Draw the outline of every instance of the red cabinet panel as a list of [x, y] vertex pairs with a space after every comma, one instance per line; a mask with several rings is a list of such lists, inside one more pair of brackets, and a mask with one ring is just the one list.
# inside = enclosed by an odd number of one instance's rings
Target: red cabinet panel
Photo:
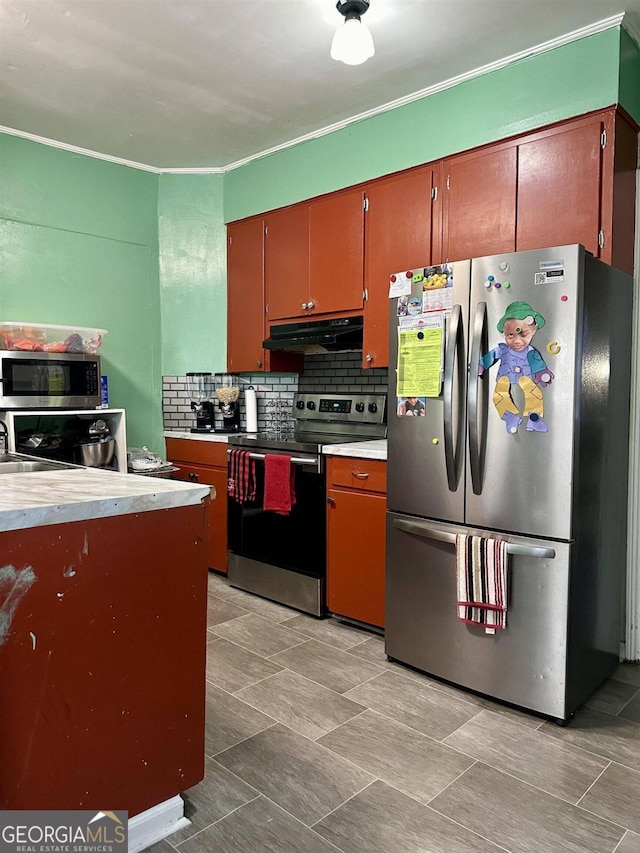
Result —
[[431, 264], [433, 171], [430, 166], [388, 177], [366, 187], [367, 209], [365, 216], [365, 285], [367, 296], [364, 306], [364, 332], [363, 367], [388, 367], [389, 329], [389, 275], [397, 271]]
[[175, 479], [209, 485], [215, 487], [215, 496], [211, 496], [209, 507], [209, 534], [208, 567], [227, 574], [227, 443], [167, 438], [166, 443], [167, 457], [179, 470], [173, 474]]
[[330, 457], [328, 466], [327, 547], [327, 589], [328, 609], [332, 612], [358, 621], [384, 628], [385, 594], [386, 533], [386, 462], [350, 458]]
[[[204, 776], [204, 738], [207, 575], [205, 558], [206, 510], [200, 505], [66, 523], [0, 533], [0, 551], [19, 586], [27, 568], [36, 579], [16, 601], [5, 640], [0, 646], [0, 720], [0, 809], [90, 809], [108, 802], [128, 811], [130, 818], [196, 785]], [[5, 574], [4, 591], [13, 578]]]
[[265, 280], [267, 311], [267, 322], [280, 319], [294, 318], [304, 314], [303, 303], [307, 303], [309, 298], [309, 209], [307, 203], [268, 214], [265, 218], [266, 227], [265, 260]]
[[443, 216], [443, 261], [453, 261], [515, 250], [516, 226], [516, 209], [517, 149], [514, 143], [508, 146], [493, 147], [463, 155], [444, 161]]
[[362, 188], [338, 193], [313, 201], [309, 206], [310, 260], [309, 300], [312, 304], [310, 315], [342, 312], [362, 309], [363, 303], [364, 193]]
[[600, 205], [603, 150], [601, 146], [601, 137], [604, 125], [599, 119], [585, 124], [580, 123], [560, 130], [554, 129], [518, 146], [518, 190], [516, 246], [518, 250], [541, 248], [548, 246], [581, 243], [597, 257], [599, 252], [598, 235], [600, 228]]
[[265, 353], [261, 344], [265, 338], [264, 271], [263, 254], [264, 227], [262, 218], [254, 218], [230, 224], [227, 229], [228, 357], [228, 369], [232, 372], [256, 372], [264, 369]]

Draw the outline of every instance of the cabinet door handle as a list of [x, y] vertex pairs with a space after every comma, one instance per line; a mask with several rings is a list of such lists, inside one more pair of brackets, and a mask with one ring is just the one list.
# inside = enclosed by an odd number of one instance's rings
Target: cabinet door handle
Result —
[[315, 306], [315, 302], [313, 301], [311, 301], [307, 303], [307, 308], [309, 309], [313, 309]]
[[262, 362], [261, 360], [257, 360], [256, 363], [257, 366], [260, 367], [262, 366]]
[[190, 480], [194, 482], [198, 482], [198, 474], [193, 472], [191, 472], [188, 474], [189, 480]]
[[330, 497], [327, 497], [326, 501], [329, 506], [335, 506], [336, 502], [334, 498]]
[[361, 472], [354, 472], [356, 471], [352, 472], [352, 476], [353, 476], [359, 479], [364, 480], [368, 478], [370, 476], [369, 473]]
[[303, 302], [302, 305], [302, 309], [305, 310], [309, 307], [309, 303], [305, 302]]
[[373, 355], [369, 354], [367, 354], [365, 358], [365, 360], [369, 363], [373, 362], [374, 358]]

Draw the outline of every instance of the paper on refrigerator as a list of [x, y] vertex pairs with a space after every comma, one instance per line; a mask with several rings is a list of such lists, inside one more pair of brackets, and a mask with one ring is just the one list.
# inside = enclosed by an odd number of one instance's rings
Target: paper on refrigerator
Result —
[[403, 318], [399, 321], [398, 334], [397, 397], [439, 397], [441, 388], [444, 357], [444, 327], [442, 314], [431, 316], [425, 315]]

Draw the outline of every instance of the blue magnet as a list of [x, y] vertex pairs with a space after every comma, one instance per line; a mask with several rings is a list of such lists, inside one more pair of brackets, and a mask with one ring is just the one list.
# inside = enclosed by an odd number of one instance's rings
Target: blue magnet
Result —
[[493, 282], [495, 280], [493, 275], [488, 275], [487, 278], [489, 281]]
[[417, 333], [417, 337], [420, 341], [421, 340], [424, 338], [424, 333], [420, 331], [420, 332]]

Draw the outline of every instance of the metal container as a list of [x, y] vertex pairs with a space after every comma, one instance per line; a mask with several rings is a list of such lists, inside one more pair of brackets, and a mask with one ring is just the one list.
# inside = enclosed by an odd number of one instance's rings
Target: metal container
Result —
[[113, 458], [115, 450], [115, 439], [111, 436], [107, 436], [93, 441], [81, 441], [76, 448], [76, 453], [77, 461], [81, 464], [90, 467], [105, 467], [109, 465]]

